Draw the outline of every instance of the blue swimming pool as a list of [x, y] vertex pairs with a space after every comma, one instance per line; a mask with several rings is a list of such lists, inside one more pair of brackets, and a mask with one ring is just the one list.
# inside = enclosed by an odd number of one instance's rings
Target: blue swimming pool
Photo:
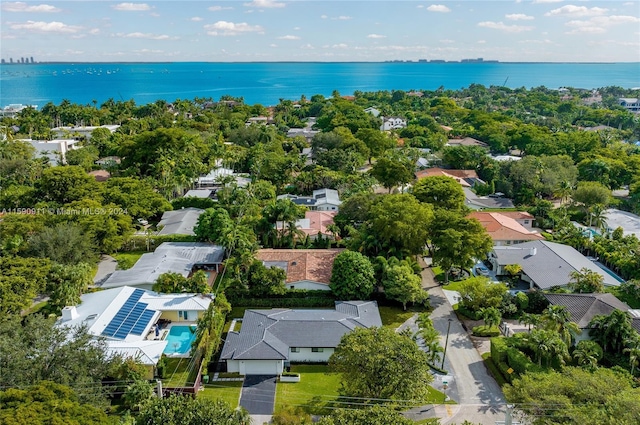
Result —
[[170, 355], [174, 354], [177, 355], [185, 355], [190, 353], [191, 345], [196, 336], [195, 333], [195, 326], [172, 326], [170, 329], [166, 339], [168, 343], [164, 350], [164, 353]]

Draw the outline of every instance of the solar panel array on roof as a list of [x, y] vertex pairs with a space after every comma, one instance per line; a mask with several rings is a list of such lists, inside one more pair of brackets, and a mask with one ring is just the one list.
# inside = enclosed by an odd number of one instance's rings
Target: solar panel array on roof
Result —
[[156, 312], [153, 310], [147, 310], [148, 303], [138, 302], [144, 293], [144, 290], [136, 289], [130, 296], [103, 331], [102, 335], [119, 339], [125, 339], [129, 334], [138, 335], [142, 334]]

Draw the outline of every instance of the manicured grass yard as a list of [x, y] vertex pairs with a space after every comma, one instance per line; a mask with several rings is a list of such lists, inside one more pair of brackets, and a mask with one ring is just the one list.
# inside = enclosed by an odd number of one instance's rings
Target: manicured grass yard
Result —
[[207, 384], [205, 386], [205, 390], [199, 391], [197, 397], [212, 400], [221, 399], [229, 404], [233, 408], [237, 408], [243, 382], [239, 381], [234, 381], [230, 382], [224, 381]]
[[442, 287], [443, 289], [448, 290], [455, 291], [459, 291], [462, 285], [465, 281], [466, 280], [461, 280], [463, 281], [451, 281], [447, 284]]
[[164, 387], [182, 387], [189, 382], [189, 375], [195, 367], [191, 362], [191, 358], [167, 358], [166, 363], [165, 376], [162, 380]]
[[398, 307], [379, 306], [379, 310], [383, 326], [395, 329], [401, 325], [407, 320], [412, 317], [415, 312], [410, 309], [405, 311]]
[[131, 268], [146, 251], [144, 250], [140, 250], [136, 251], [123, 252], [117, 253], [112, 255], [116, 260], [118, 264], [118, 269], [125, 270]]
[[289, 406], [293, 408], [300, 406], [309, 413], [320, 414], [328, 407], [332, 407], [330, 402], [337, 399], [340, 382], [338, 374], [328, 373], [328, 367], [325, 365], [292, 365], [291, 372], [300, 374], [301, 378], [300, 382], [294, 383], [277, 383], [275, 411], [281, 411], [285, 406]]

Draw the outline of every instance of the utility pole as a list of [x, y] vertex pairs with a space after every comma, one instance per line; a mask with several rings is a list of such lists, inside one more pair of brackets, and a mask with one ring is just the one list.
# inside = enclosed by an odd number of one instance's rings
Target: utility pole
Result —
[[449, 318], [448, 320], [448, 324], [446, 337], [441, 366], [441, 369], [444, 369], [444, 365], [446, 354], [448, 343], [450, 328], [453, 319]]
[[512, 425], [512, 416], [514, 405], [512, 404], [508, 404], [506, 405], [505, 420], [505, 425]]
[[156, 379], [157, 385], [157, 397], [161, 399], [163, 398], [163, 391], [162, 382], [159, 378], [157, 381]]

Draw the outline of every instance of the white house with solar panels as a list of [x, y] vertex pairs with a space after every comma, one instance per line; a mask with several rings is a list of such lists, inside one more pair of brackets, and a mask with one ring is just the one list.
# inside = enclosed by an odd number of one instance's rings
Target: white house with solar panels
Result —
[[86, 325], [90, 333], [97, 337], [105, 337], [109, 354], [135, 358], [148, 368], [147, 378], [152, 379], [155, 374], [155, 368], [162, 354], [178, 357], [186, 357], [190, 355], [191, 343], [195, 338], [195, 323], [208, 308], [213, 300], [213, 295], [191, 294], [163, 294], [127, 286], [82, 295], [80, 305], [64, 307], [62, 311], [62, 317], [56, 325], [72, 327]]

